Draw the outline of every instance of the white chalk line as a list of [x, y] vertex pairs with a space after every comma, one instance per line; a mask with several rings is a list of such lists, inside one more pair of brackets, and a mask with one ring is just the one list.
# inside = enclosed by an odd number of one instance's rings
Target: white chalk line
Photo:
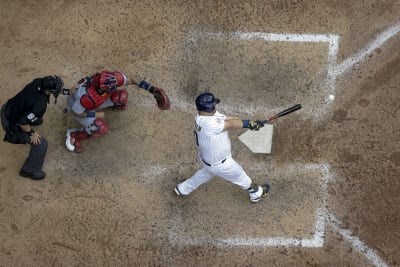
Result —
[[[336, 35], [282, 34], [272, 34], [256, 32], [254, 33], [246, 33], [240, 32], [227, 34], [217, 33], [208, 33], [209, 36], [224, 37], [230, 36], [242, 39], [253, 39], [260, 38], [269, 41], [302, 42], [328, 42], [328, 52], [327, 69], [328, 69], [326, 81], [328, 89], [327, 95], [331, 94], [335, 95], [336, 87], [336, 80], [337, 76], [342, 74], [349, 70], [356, 64], [362, 61], [374, 50], [381, 46], [387, 41], [400, 32], [400, 23], [391, 27], [377, 36], [377, 38], [371, 42], [364, 48], [357, 53], [345, 60], [340, 64], [336, 65], [338, 49], [339, 49], [339, 37]], [[218, 244], [233, 245], [268, 246], [291, 246], [314, 247], [319, 247], [323, 246], [325, 227], [325, 218], [329, 217], [329, 222], [345, 239], [350, 241], [353, 247], [363, 254], [376, 266], [388, 266], [376, 254], [357, 238], [352, 236], [350, 230], [341, 229], [338, 225], [337, 220], [331, 215], [328, 216], [324, 207], [326, 206], [326, 190], [328, 178], [322, 179], [321, 188], [322, 196], [321, 207], [317, 209], [314, 238], [310, 239], [273, 238], [255, 239], [231, 238], [213, 242]], [[193, 239], [184, 239], [180, 236], [176, 236], [176, 231], [171, 231], [170, 236], [171, 240], [179, 241], [179, 243], [193, 244], [208, 243], [211, 241], [197, 238]], [[176, 221], [173, 228], [176, 230], [179, 224]], [[252, 114], [253, 110], [248, 110], [247, 113]], [[187, 104], [182, 102], [183, 106], [187, 106]]]
[[[203, 37], [224, 38], [247, 40], [258, 39], [274, 42], [293, 42], [316, 43], [328, 43], [327, 70], [326, 82], [327, 87], [325, 92], [321, 92], [321, 95], [325, 95], [323, 103], [325, 104], [312, 109], [306, 106], [302, 108], [308, 113], [314, 115], [313, 119], [319, 120], [326, 112], [327, 105], [331, 104], [333, 100], [329, 100], [329, 95], [335, 95], [336, 83], [336, 77], [331, 75], [333, 69], [336, 63], [339, 46], [339, 36], [334, 34], [297, 34], [285, 33], [279, 34], [275, 33], [253, 32], [237, 32], [229, 33], [213, 32], [203, 33], [191, 32], [190, 35], [191, 35], [190, 39], [193, 40]], [[246, 114], [254, 114], [254, 112], [258, 112], [261, 110], [256, 110], [246, 110]], [[282, 110], [288, 107], [281, 107], [277, 110]]]
[[332, 214], [328, 213], [325, 207], [327, 206], [327, 192], [329, 180], [334, 178], [330, 172], [330, 168], [329, 164], [289, 164], [286, 168], [294, 170], [318, 170], [322, 173], [319, 183], [319, 195], [320, 202], [316, 211], [313, 238], [309, 239], [281, 237], [249, 238], [237, 238], [233, 237], [224, 239], [214, 239], [203, 237], [190, 237], [184, 236], [180, 230], [182, 223], [182, 217], [177, 209], [174, 219], [170, 221], [168, 237], [171, 243], [194, 246], [195, 245], [213, 245], [223, 247], [253, 246], [254, 247], [292, 247], [319, 248], [323, 247], [325, 236], [325, 225], [327, 221], [339, 234], [343, 236], [345, 240], [349, 241], [354, 249], [366, 257], [369, 262], [376, 266], [383, 267], [387, 267], [387, 265], [372, 249], [367, 246], [359, 239], [352, 234], [350, 230], [344, 229], [340, 227], [340, 223]]
[[376, 49], [380, 47], [387, 41], [396, 35], [400, 33], [400, 23], [390, 27], [388, 29], [377, 35], [375, 39], [373, 40], [362, 49], [339, 64], [332, 69], [330, 75], [335, 77], [343, 74], [352, 68], [356, 64], [361, 62], [366, 59], [369, 54]]
[[350, 230], [341, 228], [339, 224], [343, 224], [337, 220], [333, 214], [327, 213], [327, 220], [330, 225], [344, 238], [351, 243], [352, 247], [365, 256], [370, 262], [376, 266], [383, 267], [387, 267], [388, 265], [377, 255], [375, 251], [367, 246], [358, 238], [354, 236]]
[[181, 223], [181, 217], [179, 213], [171, 220], [170, 229], [168, 234], [170, 242], [187, 245], [199, 245], [212, 244], [218, 246], [256, 246], [269, 247], [284, 246], [291, 247], [296, 246], [312, 248], [317, 248], [322, 247], [324, 243], [325, 227], [325, 212], [324, 208], [326, 204], [327, 189], [327, 185], [329, 178], [329, 164], [324, 164], [320, 165], [316, 164], [291, 164], [287, 167], [296, 170], [319, 170], [321, 171], [319, 196], [320, 202], [316, 211], [316, 220], [314, 226], [314, 231], [313, 238], [309, 239], [280, 237], [266, 238], [236, 238], [234, 237], [225, 239], [195, 238], [184, 236], [179, 230]]

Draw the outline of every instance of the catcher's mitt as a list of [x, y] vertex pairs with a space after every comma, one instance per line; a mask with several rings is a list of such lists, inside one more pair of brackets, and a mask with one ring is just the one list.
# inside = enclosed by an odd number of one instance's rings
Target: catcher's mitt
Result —
[[154, 87], [150, 89], [150, 92], [153, 93], [154, 97], [156, 100], [158, 108], [162, 110], [166, 110], [170, 108], [170, 101], [164, 90], [162, 88]]

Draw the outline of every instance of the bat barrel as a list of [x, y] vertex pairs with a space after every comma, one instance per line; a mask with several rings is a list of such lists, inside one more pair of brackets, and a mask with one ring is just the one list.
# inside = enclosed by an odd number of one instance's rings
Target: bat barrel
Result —
[[280, 112], [274, 115], [266, 120], [262, 121], [265, 123], [267, 122], [278, 118], [289, 114], [298, 110], [302, 108], [301, 104], [297, 104]]

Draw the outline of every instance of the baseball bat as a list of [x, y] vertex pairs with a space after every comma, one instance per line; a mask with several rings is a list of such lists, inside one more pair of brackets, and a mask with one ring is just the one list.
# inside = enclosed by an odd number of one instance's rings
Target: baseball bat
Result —
[[270, 117], [266, 120], [263, 121], [263, 123], [269, 122], [280, 117], [287, 115], [298, 110], [302, 108], [301, 104], [297, 104], [280, 112]]

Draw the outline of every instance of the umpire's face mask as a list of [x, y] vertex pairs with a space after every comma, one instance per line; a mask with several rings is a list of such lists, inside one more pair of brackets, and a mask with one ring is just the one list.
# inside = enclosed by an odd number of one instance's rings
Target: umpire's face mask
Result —
[[[64, 86], [63, 80], [59, 77], [55, 75], [53, 76], [48, 76], [43, 78], [42, 83], [42, 90], [48, 94], [52, 93], [56, 101], [54, 102], [56, 105], [58, 96], [59, 95]], [[49, 99], [48, 97], [48, 101], [49, 103]]]

